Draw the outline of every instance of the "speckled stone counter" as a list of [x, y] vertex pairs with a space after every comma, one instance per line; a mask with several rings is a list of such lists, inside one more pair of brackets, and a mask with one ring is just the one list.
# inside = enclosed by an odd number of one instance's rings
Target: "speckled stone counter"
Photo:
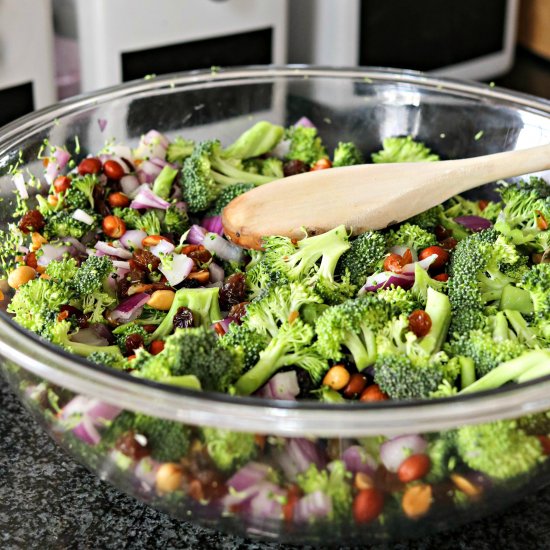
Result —
[[[22, 407], [0, 377], [0, 546], [1, 550], [30, 549], [171, 549], [262, 549], [289, 548], [273, 544], [263, 544], [199, 528], [188, 523], [177, 521], [119, 492], [97, 478], [71, 459], [55, 445]], [[479, 550], [550, 549], [550, 487], [508, 509], [506, 513], [471, 524], [462, 529], [415, 541], [398, 543], [387, 547], [394, 549], [474, 549]]]

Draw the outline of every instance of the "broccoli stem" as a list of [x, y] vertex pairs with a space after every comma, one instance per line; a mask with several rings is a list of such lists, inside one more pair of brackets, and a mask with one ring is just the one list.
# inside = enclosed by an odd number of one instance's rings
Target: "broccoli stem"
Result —
[[461, 388], [463, 389], [469, 386], [474, 383], [476, 379], [475, 370], [475, 364], [474, 360], [468, 357], [461, 356], [458, 358], [461, 369]]
[[160, 173], [154, 181], [153, 186], [153, 193], [160, 197], [164, 199], [168, 199], [170, 195], [173, 183], [178, 172], [178, 170], [167, 165], [168, 166], [164, 166]]
[[505, 314], [502, 312], [498, 312], [495, 316], [493, 331], [493, 339], [496, 341], [505, 341], [509, 339], [510, 335], [508, 324]]
[[436, 291], [432, 288], [428, 288], [427, 295], [427, 300], [425, 310], [431, 318], [432, 324], [429, 332], [422, 339], [419, 346], [430, 355], [439, 351], [447, 335], [451, 320], [451, 305], [449, 299], [446, 295]]
[[170, 376], [159, 380], [159, 382], [176, 386], [196, 390], [203, 390], [199, 379], [194, 375], [183, 375], [181, 376]]
[[533, 377], [535, 377], [535, 373], [542, 372], [546, 373], [550, 368], [550, 352], [542, 350], [537, 350], [528, 352], [514, 359], [502, 363], [487, 374], [475, 382], [459, 392], [461, 394], [470, 393], [498, 388], [508, 382], [531, 379], [529, 371], [534, 368]]
[[520, 312], [513, 310], [505, 310], [504, 313], [515, 332], [519, 340], [525, 342], [526, 345], [532, 347], [537, 341], [537, 334], [530, 328]]
[[534, 310], [533, 308], [533, 304], [530, 293], [523, 289], [510, 284], [503, 289], [500, 301], [499, 308], [501, 310], [513, 310], [523, 314], [532, 314]]
[[286, 343], [277, 341], [277, 339], [273, 339], [267, 348], [260, 353], [260, 359], [253, 368], [240, 377], [235, 386], [236, 393], [239, 395], [249, 395], [253, 393], [266, 383], [277, 371], [281, 366], [280, 361], [284, 356], [286, 349]]

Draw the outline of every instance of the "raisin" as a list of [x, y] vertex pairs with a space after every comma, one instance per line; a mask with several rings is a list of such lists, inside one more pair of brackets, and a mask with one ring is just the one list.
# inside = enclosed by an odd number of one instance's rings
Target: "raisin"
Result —
[[88, 316], [79, 309], [75, 307], [68, 304], [60, 306], [58, 320], [63, 320], [71, 318], [74, 320], [79, 328], [86, 328], [88, 325]]
[[42, 230], [45, 225], [45, 221], [43, 215], [37, 210], [31, 210], [23, 215], [18, 225], [19, 229], [24, 233], [30, 233], [31, 231], [38, 232]]
[[212, 256], [210, 252], [204, 248], [201, 244], [198, 249], [189, 252], [188, 257], [194, 260], [197, 266], [200, 267], [207, 263], [211, 260]]
[[182, 282], [175, 286], [176, 289], [185, 288], [199, 288], [201, 285], [199, 281], [195, 279], [191, 279], [187, 278], [182, 281]]
[[140, 348], [144, 346], [144, 341], [143, 336], [137, 333], [135, 333], [127, 336], [125, 340], [125, 346], [127, 354], [130, 355], [134, 354], [136, 349]]
[[134, 252], [133, 258], [136, 263], [146, 271], [150, 272], [155, 271], [159, 267], [160, 263], [160, 259], [149, 251], [139, 249]]
[[182, 305], [177, 311], [173, 319], [173, 325], [174, 329], [183, 328], [189, 328], [193, 326], [194, 322], [194, 317], [192, 311]]
[[246, 306], [249, 302], [240, 302], [240, 303], [233, 305], [229, 311], [228, 315], [228, 319], [232, 320], [238, 324], [241, 324], [242, 320], [246, 313]]
[[134, 460], [139, 460], [149, 455], [150, 451], [147, 445], [142, 445], [136, 438], [136, 433], [132, 430], [121, 435], [117, 440], [115, 444], [115, 447], [118, 451]]
[[25, 264], [30, 267], [34, 269], [36, 269], [38, 265], [37, 261], [36, 254], [35, 252], [29, 252], [25, 257]]
[[242, 273], [234, 273], [228, 277], [225, 283], [220, 290], [219, 296], [220, 308], [225, 311], [229, 310], [232, 306], [245, 301], [246, 295], [246, 288], [245, 275]]
[[92, 196], [94, 201], [94, 209], [104, 218], [111, 215], [111, 211], [108, 204], [105, 199], [105, 191], [104, 187], [100, 185], [96, 185], [93, 190]]
[[299, 369], [295, 369], [300, 390], [300, 397], [303, 398], [307, 397], [310, 393], [318, 388], [318, 385], [313, 382], [310, 376], [306, 370], [298, 368]]
[[446, 239], [452, 235], [452, 232], [448, 230], [443, 226], [441, 225], [437, 225], [434, 230], [437, 240], [440, 242]]
[[294, 159], [296, 160], [289, 160], [283, 164], [283, 172], [285, 177], [287, 177], [307, 172], [310, 171], [308, 167], [305, 163], [300, 160]]

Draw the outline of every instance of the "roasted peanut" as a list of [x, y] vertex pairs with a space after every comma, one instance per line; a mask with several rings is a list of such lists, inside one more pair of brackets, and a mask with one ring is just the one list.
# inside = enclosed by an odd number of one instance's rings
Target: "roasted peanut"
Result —
[[181, 468], [178, 464], [172, 463], [164, 463], [159, 468], [156, 475], [156, 487], [159, 492], [164, 493], [169, 493], [178, 489], [181, 485], [183, 477]]
[[432, 489], [430, 485], [424, 484], [420, 484], [407, 487], [402, 499], [402, 508], [406, 516], [415, 520], [426, 514], [430, 510], [432, 499]]
[[168, 311], [170, 308], [174, 299], [175, 293], [171, 290], [158, 290], [153, 292], [147, 303], [147, 305], [155, 309], [162, 311]]
[[36, 278], [37, 274], [36, 270], [30, 267], [25, 265], [26, 266], [20, 266], [15, 269], [9, 274], [8, 279], [8, 283], [11, 288], [16, 289], [32, 280]]
[[323, 380], [323, 385], [329, 386], [331, 388], [338, 391], [346, 387], [350, 380], [350, 374], [346, 368], [342, 365], [333, 365], [326, 374]]

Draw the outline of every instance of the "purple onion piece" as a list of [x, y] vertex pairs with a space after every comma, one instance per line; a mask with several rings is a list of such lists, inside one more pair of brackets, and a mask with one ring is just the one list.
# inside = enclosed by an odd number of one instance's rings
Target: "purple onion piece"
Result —
[[270, 467], [265, 464], [254, 462], [250, 462], [235, 473], [226, 483], [226, 485], [235, 491], [242, 491], [264, 480], [270, 473]]
[[132, 253], [122, 248], [112, 246], [106, 242], [102, 241], [98, 241], [94, 247], [97, 251], [101, 252], [105, 255], [117, 257], [121, 259], [126, 260], [132, 258]]
[[223, 260], [240, 263], [244, 260], [244, 254], [242, 248], [228, 241], [216, 233], [207, 233], [202, 243], [205, 248]]
[[156, 208], [166, 210], [170, 205], [170, 203], [153, 193], [147, 184], [142, 184], [138, 189], [134, 199], [130, 205], [130, 208], [139, 209]]
[[223, 268], [216, 263], [215, 262], [211, 262], [208, 267], [210, 274], [210, 281], [213, 283], [223, 282], [225, 277], [225, 273]]
[[140, 182], [138, 178], [134, 175], [126, 175], [121, 178], [120, 183], [122, 192], [128, 196], [132, 196], [140, 186]]
[[417, 264], [419, 266], [426, 271], [428, 270], [430, 266], [434, 263], [438, 256], [437, 254], [433, 254], [420, 261], [408, 264], [403, 267], [403, 275], [411, 274], [414, 276]]
[[316, 128], [315, 124], [307, 117], [303, 116], [293, 125], [296, 126], [300, 126], [310, 128]]
[[224, 234], [221, 216], [212, 216], [210, 217], [206, 217], [202, 220], [201, 225], [208, 231], [217, 234], [221, 236]]
[[37, 263], [41, 266], [46, 266], [52, 261], [60, 260], [67, 251], [68, 249], [66, 246], [60, 245], [44, 244], [41, 248], [42, 254], [38, 258]]
[[202, 244], [207, 233], [206, 229], [196, 224], [193, 224], [190, 229], [187, 235], [187, 239], [186, 239], [189, 244]]
[[160, 258], [170, 254], [174, 251], [175, 247], [172, 243], [168, 241], [163, 239], [156, 245], [150, 247], [150, 252], [154, 255]]
[[141, 314], [143, 306], [147, 303], [150, 297], [147, 293], [139, 293], [131, 296], [119, 304], [111, 313], [111, 319], [116, 322], [119, 321], [130, 322], [137, 318]]
[[[25, 200], [29, 198], [28, 191], [25, 182], [23, 174], [19, 172], [15, 174], [12, 178], [12, 182], [13, 182], [20, 197]], [[51, 181], [48, 182], [51, 183]], [[53, 177], [52, 180], [53, 182]]]
[[455, 217], [454, 221], [458, 223], [473, 232], [477, 232], [491, 228], [493, 223], [489, 220], [480, 216], [471, 215], [469, 216], [463, 216]]
[[127, 230], [124, 234], [119, 240], [122, 245], [128, 249], [143, 249], [142, 242], [147, 236], [147, 232], [140, 230]]
[[101, 132], [103, 132], [106, 128], [108, 123], [107, 119], [102, 118], [98, 118], [97, 120], [100, 131]]
[[371, 475], [374, 475], [377, 467], [377, 462], [364, 448], [358, 445], [352, 445], [345, 450], [342, 455], [342, 459], [346, 466], [347, 470], [353, 473], [359, 472]]
[[391, 272], [383, 272], [370, 276], [367, 280], [364, 286], [359, 290], [359, 294], [367, 292], [375, 292], [382, 288], [393, 286], [398, 286], [403, 288], [406, 290], [410, 289], [414, 283], [414, 274], [398, 274]]
[[396, 472], [403, 461], [411, 455], [420, 454], [426, 450], [427, 444], [426, 440], [418, 434], [404, 435], [393, 438], [383, 443], [380, 447], [380, 459], [388, 471], [392, 472]]
[[332, 500], [330, 496], [319, 490], [302, 497], [296, 504], [293, 513], [293, 518], [296, 523], [307, 523], [313, 518], [327, 518], [332, 512]]
[[243, 509], [243, 513], [256, 518], [277, 519], [282, 519], [283, 515], [281, 501], [286, 495], [286, 491], [280, 487], [272, 483], [264, 481], [257, 485], [259, 489], [256, 494]]
[[174, 254], [170, 263], [166, 266], [161, 264], [159, 271], [164, 275], [171, 286], [175, 286], [184, 280], [191, 272], [194, 266], [194, 261], [190, 258], [183, 254]]
[[88, 327], [79, 330], [78, 332], [71, 337], [71, 341], [88, 345], [101, 347], [102, 346], [108, 346], [109, 342], [107, 339], [100, 336], [98, 334], [92, 327]]
[[290, 400], [295, 401], [300, 392], [296, 371], [288, 371], [275, 374], [255, 395], [268, 399], [283, 400]]
[[279, 451], [276, 457], [277, 461], [289, 480], [294, 481], [297, 475], [307, 470], [311, 464], [314, 464], [320, 469], [326, 465], [326, 458], [320, 449], [312, 442], [303, 438], [294, 438], [288, 440], [284, 448]]

